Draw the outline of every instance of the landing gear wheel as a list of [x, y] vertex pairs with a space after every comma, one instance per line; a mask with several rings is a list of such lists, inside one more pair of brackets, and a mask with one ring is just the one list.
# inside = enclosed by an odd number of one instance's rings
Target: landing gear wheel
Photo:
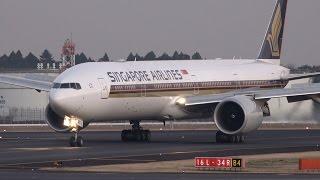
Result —
[[144, 140], [145, 142], [149, 142], [151, 138], [151, 132], [149, 130], [145, 130], [143, 133]]
[[241, 136], [239, 135], [235, 135], [235, 142], [233, 143], [240, 143], [241, 141]]
[[76, 143], [77, 145], [77, 147], [82, 147], [84, 143], [83, 139], [80, 135], [77, 139]]
[[130, 141], [145, 142], [149, 142], [151, 138], [151, 132], [148, 130], [139, 130], [141, 131], [133, 130], [123, 130], [121, 134], [121, 140], [124, 142]]
[[75, 147], [76, 145], [76, 141], [74, 136], [71, 136], [69, 140], [69, 143], [71, 147]]
[[229, 135], [229, 142], [232, 143], [237, 143], [236, 141], [237, 139], [235, 138], [237, 137], [233, 135]]
[[216, 142], [219, 143], [242, 143], [246, 140], [245, 139], [244, 135], [232, 135], [226, 134], [220, 131], [219, 130], [216, 134]]
[[132, 121], [130, 122], [132, 125], [132, 129], [130, 130], [123, 130], [121, 134], [121, 140], [124, 142], [130, 141], [143, 142], [149, 142], [151, 138], [151, 132], [148, 130], [143, 130], [141, 126], [139, 121]]
[[73, 147], [82, 147], [84, 143], [84, 141], [82, 137], [77, 135], [73, 135], [75, 136], [71, 136], [69, 142], [70, 146]]
[[244, 143], [245, 141], [245, 137], [246, 136], [242, 135], [240, 137], [240, 143]]
[[121, 140], [124, 142], [128, 141], [128, 132], [129, 134], [128, 130], [123, 130], [121, 134]]

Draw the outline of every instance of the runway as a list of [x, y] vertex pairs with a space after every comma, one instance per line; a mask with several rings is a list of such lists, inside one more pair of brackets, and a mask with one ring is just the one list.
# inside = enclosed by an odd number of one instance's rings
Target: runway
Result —
[[0, 168], [12, 168], [31, 168], [35, 169], [42, 167], [53, 166], [54, 162], [60, 161], [65, 166], [75, 166], [144, 162], [170, 160], [192, 159], [196, 156], [229, 156], [285, 152], [293, 152], [319, 150], [320, 138], [320, 130], [295, 130], [271, 131], [267, 131], [258, 131], [249, 135], [245, 144], [219, 144], [215, 143], [215, 131], [160, 131], [152, 132], [152, 142], [147, 143], [131, 142], [121, 142], [120, 137], [120, 132], [84, 132], [80, 134], [85, 138], [85, 146], [81, 148], [72, 148], [68, 146], [68, 139], [71, 134], [64, 134], [41, 132], [34, 133], [30, 132], [26, 133], [20, 132], [14, 133], [4, 132], [0, 133], [1, 140], [0, 143]]
[[30, 170], [39, 172], [38, 168], [47, 167], [54, 167], [58, 164], [64, 167], [74, 167], [94, 165], [121, 164], [176, 160], [192, 159], [197, 156], [230, 156], [260, 154], [269, 153], [292, 152], [317, 151], [320, 150], [320, 130], [262, 130], [249, 134], [245, 144], [219, 144], [215, 142], [215, 135], [216, 131], [158, 131], [152, 132], [152, 142], [146, 143], [133, 142], [127, 143], [120, 141], [120, 132], [101, 132], [97, 131], [91, 132], [82, 132], [81, 134], [85, 139], [85, 147], [79, 148], [72, 148], [68, 146], [68, 141], [70, 134], [60, 134], [52, 132], [1, 132], [0, 135], [0, 174], [13, 172], [23, 169], [26, 171]]

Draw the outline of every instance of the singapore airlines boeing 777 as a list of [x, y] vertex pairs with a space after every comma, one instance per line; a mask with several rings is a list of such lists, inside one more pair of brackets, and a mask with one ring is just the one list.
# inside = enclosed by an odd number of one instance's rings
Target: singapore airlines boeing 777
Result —
[[320, 74], [290, 75], [287, 68], [280, 66], [280, 59], [287, 4], [287, 0], [278, 0], [268, 29], [262, 44], [261, 51], [257, 59], [225, 60], [206, 60], [122, 62], [114, 62], [88, 63], [77, 65], [63, 72], [52, 82], [46, 82], [0, 75], [0, 82], [6, 83], [49, 92], [49, 103], [46, 109], [47, 122], [50, 127], [58, 132], [73, 132], [74, 134], [70, 139], [70, 146], [83, 146], [83, 138], [77, 135], [79, 131], [87, 126], [92, 122], [103, 122], [121, 120], [130, 120], [133, 129], [123, 131], [121, 135], [123, 141], [150, 141], [150, 131], [141, 129], [140, 122], [146, 120], [164, 121], [209, 117], [215, 122], [219, 130], [216, 135], [216, 142], [242, 143], [246, 134], [256, 130], [260, 127], [265, 116], [270, 116], [268, 101], [272, 98], [286, 97], [290, 103], [310, 99], [317, 100], [320, 96], [320, 86], [313, 84], [307, 87], [284, 89], [288, 82], [292, 80], [316, 76]]

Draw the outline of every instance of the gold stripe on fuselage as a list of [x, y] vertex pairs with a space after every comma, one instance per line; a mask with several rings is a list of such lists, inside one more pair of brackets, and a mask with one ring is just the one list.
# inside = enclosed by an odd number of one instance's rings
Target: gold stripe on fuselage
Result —
[[287, 85], [285, 84], [276, 84], [272, 85], [265, 85], [257, 87], [258, 86], [246, 86], [238, 87], [234, 86], [226, 87], [201, 88], [195, 87], [196, 88], [175, 89], [147, 89], [125, 90], [121, 90], [123, 91], [116, 90], [112, 90], [109, 97], [114, 98], [135, 97], [158, 97], [179, 96], [188, 96], [201, 95], [218, 94], [232, 91], [236, 90], [252, 88], [271, 89], [279, 88], [283, 88]]

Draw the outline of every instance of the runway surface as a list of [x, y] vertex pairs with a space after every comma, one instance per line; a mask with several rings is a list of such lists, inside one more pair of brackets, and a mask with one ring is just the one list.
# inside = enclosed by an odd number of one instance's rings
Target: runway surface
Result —
[[230, 173], [228, 174], [224, 173], [220, 174], [184, 174], [180, 173], [180, 174], [169, 173], [165, 174], [161, 173], [65, 173], [49, 172], [45, 172], [15, 171], [5, 171], [7, 172], [0, 171], [1, 179], [10, 180], [24, 180], [28, 179], [37, 180], [58, 180], [62, 179], [73, 180], [99, 180], [103, 179], [112, 180], [171, 180], [212, 180], [229, 179], [227, 180], [236, 179], [245, 179], [243, 180], [252, 179], [256, 180], [259, 179], [273, 179], [285, 180], [283, 179], [292, 180], [299, 179], [318, 180], [319, 176], [312, 175], [294, 174], [234, 174]]
[[[152, 142], [146, 143], [133, 142], [127, 143], [120, 141], [120, 132], [84, 132], [80, 134], [85, 138], [85, 147], [79, 148], [74, 148], [68, 147], [68, 141], [70, 134], [60, 134], [52, 132], [0, 132], [0, 175], [16, 175], [15, 171], [20, 170], [19, 173], [49, 173], [37, 170], [42, 167], [54, 167], [57, 163], [65, 167], [73, 167], [93, 165], [122, 164], [142, 162], [148, 162], [174, 160], [192, 159], [197, 156], [227, 156], [246, 155], [270, 153], [292, 152], [316, 151], [320, 150], [320, 130], [267, 130], [265, 131], [258, 131], [250, 134], [244, 144], [219, 144], [215, 142], [215, 135], [216, 131], [160, 131], [152, 132]], [[177, 175], [170, 175], [166, 175], [176, 179]], [[117, 179], [124, 179], [124, 174]], [[116, 176], [116, 174], [108, 174], [108, 176]], [[95, 176], [89, 173], [88, 176]], [[182, 179], [188, 179], [187, 177]]]

